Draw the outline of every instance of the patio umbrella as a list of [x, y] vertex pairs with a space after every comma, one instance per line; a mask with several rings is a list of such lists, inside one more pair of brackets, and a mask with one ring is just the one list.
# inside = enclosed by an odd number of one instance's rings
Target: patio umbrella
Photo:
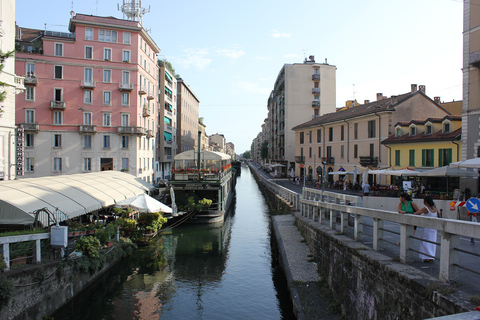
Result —
[[412, 170], [414, 169], [404, 168], [406, 169], [396, 170], [384, 170], [383, 174], [389, 175], [402, 176], [417, 176], [420, 171]]
[[447, 179], [446, 188], [447, 186], [447, 193], [448, 191], [449, 181], [449, 177], [478, 177], [478, 173], [471, 171], [464, 170], [457, 167], [444, 166], [418, 173], [418, 176], [431, 177], [446, 177]]
[[363, 189], [365, 181], [369, 180], [368, 179], [368, 177], [369, 171], [368, 166], [364, 172], [363, 171], [362, 182], [362, 189]]
[[480, 169], [480, 158], [473, 158], [467, 160], [451, 163], [450, 162], [450, 167], [469, 168]]
[[172, 209], [159, 201], [153, 198], [146, 194], [141, 194], [141, 195], [120, 201], [115, 205], [125, 207], [131, 207], [136, 209], [141, 212], [157, 212], [172, 213]]
[[352, 172], [353, 176], [353, 184], [354, 186], [357, 182], [357, 175], [361, 174], [360, 173], [360, 172], [357, 168], [356, 166], [355, 166]]

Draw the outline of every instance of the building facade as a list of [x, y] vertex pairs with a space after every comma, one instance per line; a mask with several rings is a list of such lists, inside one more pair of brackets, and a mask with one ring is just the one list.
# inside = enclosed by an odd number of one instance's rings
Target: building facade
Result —
[[225, 153], [226, 153], [226, 140], [224, 135], [216, 133], [210, 136], [209, 135], [209, 139], [210, 147], [215, 150], [212, 151], [215, 151]]
[[108, 170], [118, 170], [127, 171], [149, 182], [153, 182], [155, 165], [155, 134], [158, 116], [158, 78], [157, 55], [160, 49], [139, 22], [99, 16], [77, 14], [70, 19], [69, 28], [70, 33], [64, 33], [22, 28], [17, 29], [17, 47], [16, 72], [26, 75], [26, 93], [17, 96], [16, 124], [25, 130], [25, 178]]
[[295, 126], [320, 116], [324, 114], [334, 112], [336, 108], [336, 67], [326, 63], [316, 63], [312, 55], [302, 63], [285, 64], [280, 71], [268, 100], [267, 137], [269, 152], [269, 160], [278, 163], [282, 163], [290, 168], [295, 168], [295, 132], [291, 129]]
[[200, 101], [194, 93], [182, 78], [177, 78], [177, 135], [178, 153], [197, 148], [199, 114], [199, 107]]
[[[16, 130], [15, 121], [15, 95], [24, 90], [23, 77], [15, 75], [15, 58], [13, 54], [15, 47], [15, 1], [0, 0], [0, 53], [3, 55], [12, 52], [11, 56], [0, 62], [3, 64], [3, 69], [0, 73], [0, 82], [4, 84], [0, 89], [1, 98], [0, 105], [0, 180], [12, 180], [16, 178], [17, 172], [21, 175], [24, 169], [22, 160], [23, 158], [23, 130]], [[21, 154], [16, 154], [19, 146]]]

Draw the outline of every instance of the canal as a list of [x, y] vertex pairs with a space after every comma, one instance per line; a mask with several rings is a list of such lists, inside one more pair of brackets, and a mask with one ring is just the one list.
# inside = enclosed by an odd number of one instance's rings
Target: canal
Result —
[[162, 234], [152, 246], [139, 248], [133, 256], [118, 264], [70, 303], [53, 314], [54, 320], [67, 319], [89, 320], [97, 319], [295, 319], [284, 275], [272, 250], [270, 212], [254, 178], [248, 168], [242, 168], [242, 172], [237, 182], [236, 191], [236, 199], [224, 223], [220, 226], [194, 225], [184, 225]]

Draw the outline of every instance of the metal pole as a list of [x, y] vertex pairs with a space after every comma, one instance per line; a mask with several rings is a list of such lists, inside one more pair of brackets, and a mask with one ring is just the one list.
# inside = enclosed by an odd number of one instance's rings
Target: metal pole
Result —
[[322, 181], [323, 179], [322, 188], [322, 197], [321, 201], [324, 201], [324, 195], [326, 180], [326, 161], [324, 161], [322, 162], [323, 166], [323, 174]]
[[316, 156], [314, 153], [314, 169], [313, 167], [314, 174], [313, 172], [314, 178], [314, 183], [316, 183], [317, 179], [316, 163]]

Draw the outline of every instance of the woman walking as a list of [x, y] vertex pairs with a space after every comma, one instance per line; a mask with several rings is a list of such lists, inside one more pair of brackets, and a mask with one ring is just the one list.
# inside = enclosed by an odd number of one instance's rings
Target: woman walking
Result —
[[[419, 256], [422, 261], [426, 263], [432, 263], [435, 256], [436, 250], [436, 244], [431, 242], [436, 242], [437, 240], [437, 229], [423, 228], [422, 239], [430, 242], [421, 241], [419, 251], [421, 252]], [[432, 196], [428, 195], [424, 197], [424, 205], [426, 206], [419, 210], [414, 213], [416, 215], [421, 215], [431, 217], [438, 217], [438, 210], [435, 205]]]

